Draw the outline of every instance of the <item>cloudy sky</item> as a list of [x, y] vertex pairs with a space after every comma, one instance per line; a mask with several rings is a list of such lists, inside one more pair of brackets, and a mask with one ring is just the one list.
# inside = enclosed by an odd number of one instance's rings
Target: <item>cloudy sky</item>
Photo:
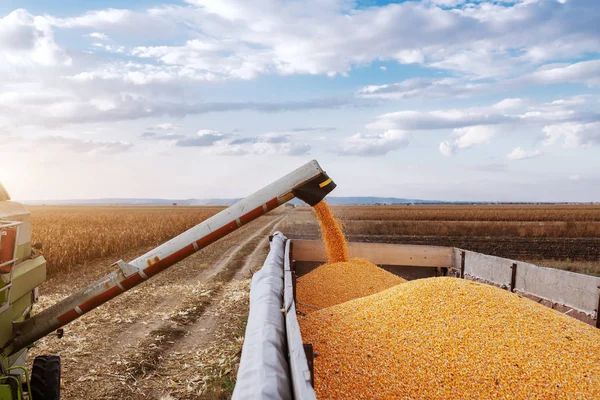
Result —
[[198, 198], [244, 196], [315, 157], [338, 184], [337, 196], [387, 196], [447, 200], [600, 201], [600, 2], [596, 0], [427, 0], [416, 1], [344, 0], [200, 0], [78, 1], [3, 0], [0, 4], [0, 179], [15, 199], [45, 199], [116, 197]]

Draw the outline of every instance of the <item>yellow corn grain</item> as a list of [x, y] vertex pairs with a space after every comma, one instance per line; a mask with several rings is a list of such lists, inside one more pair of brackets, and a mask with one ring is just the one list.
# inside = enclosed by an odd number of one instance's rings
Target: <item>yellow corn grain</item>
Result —
[[364, 259], [355, 258], [348, 261], [322, 265], [298, 279], [296, 288], [297, 300], [303, 305], [310, 305], [311, 307], [300, 307], [301, 311], [307, 313], [311, 312], [318, 308], [325, 308], [357, 298], [362, 297], [376, 293], [407, 281], [375, 265]]
[[340, 226], [339, 222], [336, 220], [326, 202], [324, 200], [313, 206], [318, 219], [321, 231], [321, 235], [326, 249], [329, 263], [333, 263], [347, 261], [349, 258], [346, 240]]
[[430, 278], [411, 281], [373, 295], [346, 302], [299, 318], [304, 342], [313, 344], [318, 356], [315, 360], [315, 387], [318, 399], [600, 399], [600, 331], [570, 317], [498, 288], [456, 278]]

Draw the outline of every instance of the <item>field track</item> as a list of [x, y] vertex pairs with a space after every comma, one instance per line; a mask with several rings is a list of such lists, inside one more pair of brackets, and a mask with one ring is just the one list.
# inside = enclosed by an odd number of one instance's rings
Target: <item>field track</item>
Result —
[[[234, 370], [241, 344], [237, 339], [242, 336], [247, 310], [249, 274], [263, 263], [268, 249], [268, 236], [288, 215], [283, 212], [275, 212], [241, 228], [236, 232], [202, 250], [168, 270], [84, 316], [66, 327], [64, 338], [48, 337], [41, 340], [40, 345], [32, 350], [32, 355], [57, 354], [63, 358], [63, 399], [153, 399], [172, 396], [178, 399], [211, 399], [228, 398], [235, 375]], [[42, 285], [40, 303], [45, 308], [77, 289], [107, 273], [113, 259], [102, 259], [78, 269], [80, 274], [59, 274]], [[132, 252], [131, 259], [149, 249], [144, 248]]]

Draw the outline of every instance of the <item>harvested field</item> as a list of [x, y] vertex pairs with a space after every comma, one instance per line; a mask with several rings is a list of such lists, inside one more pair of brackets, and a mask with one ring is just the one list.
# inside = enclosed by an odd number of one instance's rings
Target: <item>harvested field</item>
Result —
[[[30, 363], [37, 354], [56, 354], [62, 357], [62, 399], [77, 399], [225, 399], [230, 398], [234, 386], [248, 305], [249, 276], [264, 260], [268, 247], [268, 237], [288, 214], [283, 210], [276, 210], [203, 249], [164, 272], [85, 315], [65, 327], [65, 337], [59, 340], [54, 335], [43, 338], [31, 351]], [[156, 221], [154, 227], [169, 230], [184, 230], [218, 211], [220, 208], [198, 207], [128, 207], [102, 208], [64, 207], [65, 215], [71, 214], [72, 225], [62, 227], [81, 234], [77, 225], [98, 219], [98, 213], [113, 223], [108, 230], [117, 236], [127, 237], [136, 231], [117, 221], [128, 212], [130, 225], [143, 226], [144, 222]], [[111, 271], [110, 265], [119, 258], [130, 260], [150, 250], [152, 244], [113, 252], [109, 256], [66, 268], [55, 269], [51, 278], [40, 286], [40, 302], [33, 311], [38, 312]], [[55, 221], [61, 215], [52, 213], [54, 207], [47, 207], [52, 217], [47, 221]], [[46, 241], [46, 250], [56, 236], [52, 235]], [[154, 240], [159, 240], [160, 231], [152, 231]], [[33, 206], [33, 215], [39, 210]], [[67, 246], [68, 242], [63, 239], [62, 245]], [[90, 241], [91, 244], [107, 243]]]
[[51, 276], [61, 271], [70, 272], [74, 266], [100, 258], [112, 256], [117, 257], [131, 250], [147, 246], [155, 246], [181, 233], [222, 210], [222, 207], [64, 207], [45, 207], [30, 207], [32, 218], [32, 242], [42, 242], [44, 247], [42, 253], [48, 262], [48, 272]]
[[[512, 259], [561, 260], [600, 262], [600, 205], [533, 205], [509, 206], [505, 205], [487, 206], [420, 205], [416, 206], [332, 206], [333, 211], [342, 222], [347, 239], [351, 241], [432, 245], [456, 247]], [[300, 207], [295, 210], [286, 223], [285, 231], [291, 238], [306, 239], [318, 239], [319, 231], [309, 207]]]
[[318, 356], [315, 360], [315, 388], [319, 399], [368, 399], [417, 398], [438, 399], [471, 398], [560, 399], [591, 399], [600, 397], [600, 331], [565, 315], [498, 288], [469, 281], [451, 278], [428, 278], [409, 282], [375, 294], [318, 311], [300, 319], [304, 342], [312, 343]]
[[[344, 220], [407, 220], [464, 221], [594, 221], [600, 221], [600, 205], [563, 205], [559, 204], [537, 205], [414, 205], [408, 206], [404, 205], [364, 206], [335, 206], [337, 216]], [[369, 212], [365, 213], [365, 208], [369, 208]]]

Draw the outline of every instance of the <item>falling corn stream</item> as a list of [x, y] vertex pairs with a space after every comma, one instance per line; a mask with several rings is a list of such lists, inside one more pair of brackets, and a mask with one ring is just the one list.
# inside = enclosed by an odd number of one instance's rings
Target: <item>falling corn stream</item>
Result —
[[328, 262], [298, 279], [297, 290], [300, 314], [299, 319], [304, 342], [313, 344], [315, 352], [315, 391], [320, 399], [600, 399], [600, 331], [579, 321], [502, 289], [466, 280], [446, 277], [420, 279], [407, 282], [363, 259], [349, 259], [346, 242], [341, 229], [327, 205], [322, 201], [315, 208], [328, 256]]

